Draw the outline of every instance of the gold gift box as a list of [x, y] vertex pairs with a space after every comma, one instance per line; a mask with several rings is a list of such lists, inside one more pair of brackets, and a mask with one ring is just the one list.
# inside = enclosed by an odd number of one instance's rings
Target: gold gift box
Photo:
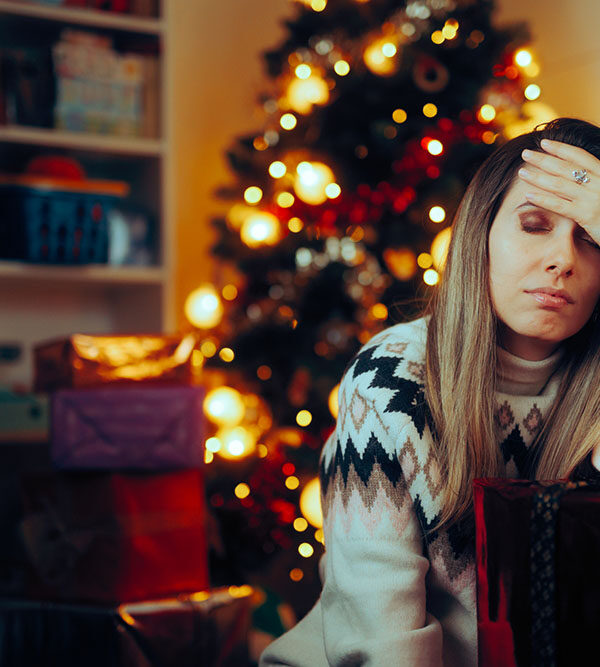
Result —
[[66, 338], [40, 344], [34, 348], [35, 379], [35, 391], [46, 392], [62, 388], [85, 388], [108, 384], [132, 384], [145, 382], [189, 384], [192, 378], [192, 356], [196, 341], [192, 333], [184, 337], [160, 335], [93, 335], [75, 334]]

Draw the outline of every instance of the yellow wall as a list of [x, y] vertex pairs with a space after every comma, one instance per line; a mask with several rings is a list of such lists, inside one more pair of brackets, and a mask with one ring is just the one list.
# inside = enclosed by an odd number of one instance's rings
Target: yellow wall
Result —
[[261, 117], [257, 111], [256, 96], [263, 88], [265, 77], [260, 52], [278, 44], [285, 34], [279, 22], [291, 11], [290, 3], [283, 0], [167, 0], [171, 62], [172, 99], [173, 189], [176, 230], [175, 240], [176, 270], [175, 280], [176, 322], [183, 325], [183, 305], [186, 295], [201, 282], [215, 279], [219, 268], [210, 255], [210, 247], [214, 238], [209, 221], [215, 213], [227, 209], [212, 194], [215, 188], [232, 180], [223, 153], [236, 136], [261, 128]]

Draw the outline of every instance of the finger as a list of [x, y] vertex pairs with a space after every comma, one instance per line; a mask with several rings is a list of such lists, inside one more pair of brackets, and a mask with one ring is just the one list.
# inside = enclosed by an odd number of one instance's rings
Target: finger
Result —
[[600, 161], [594, 156], [583, 148], [566, 143], [547, 139], [543, 139], [540, 146], [549, 153], [569, 162], [579, 168], [584, 168], [589, 171], [593, 171], [596, 174], [600, 173]]
[[526, 163], [542, 169], [550, 174], [561, 176], [568, 179], [572, 178], [572, 167], [569, 163], [562, 159], [541, 151], [534, 151], [526, 149], [521, 154], [522, 158]]
[[573, 219], [573, 202], [569, 201], [547, 191], [535, 190], [531, 190], [525, 194], [526, 199], [537, 206], [558, 213], [558, 214], [568, 218]]
[[536, 186], [541, 189], [571, 201], [575, 199], [579, 193], [578, 191], [579, 185], [572, 180], [568, 180], [561, 176], [555, 176], [531, 165], [527, 167], [519, 169], [518, 174], [519, 178], [528, 183]]

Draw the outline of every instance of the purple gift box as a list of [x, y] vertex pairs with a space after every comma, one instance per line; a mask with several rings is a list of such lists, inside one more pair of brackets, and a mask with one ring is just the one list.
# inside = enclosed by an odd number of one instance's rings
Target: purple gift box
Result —
[[195, 386], [176, 386], [112, 387], [93, 389], [66, 389], [55, 392], [51, 397], [51, 458], [56, 467], [63, 469], [154, 469], [200, 467], [204, 458], [203, 444], [205, 436], [205, 425], [202, 407], [205, 389]]

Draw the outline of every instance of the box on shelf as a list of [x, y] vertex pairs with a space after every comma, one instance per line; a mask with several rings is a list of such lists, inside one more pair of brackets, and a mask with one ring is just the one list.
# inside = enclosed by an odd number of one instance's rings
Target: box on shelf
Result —
[[0, 385], [0, 442], [42, 442], [47, 440], [49, 427], [49, 415], [48, 396], [43, 394], [19, 393]]
[[23, 476], [22, 484], [24, 512], [20, 530], [28, 565], [28, 598], [117, 604], [203, 590], [209, 587], [205, 525], [206, 512], [202, 471], [197, 469], [165, 473], [60, 473]]
[[96, 335], [74, 334], [66, 338], [40, 343], [34, 347], [34, 369], [36, 391], [51, 391], [61, 388], [89, 388], [109, 384], [188, 384], [192, 377], [192, 358], [196, 340], [192, 334], [184, 336], [151, 334], [141, 335]]
[[[54, 124], [59, 129], [127, 136], [157, 136], [155, 118], [157, 114], [158, 96], [150, 92], [157, 89], [158, 84], [156, 68], [152, 65], [158, 61], [154, 55], [116, 52], [108, 38], [85, 31], [67, 29], [62, 32], [60, 40], [52, 48], [56, 85], [56, 102], [54, 112]], [[150, 135], [146, 135], [151, 125], [154, 132]]]
[[150, 469], [159, 470], [202, 466], [204, 457], [203, 444], [206, 434], [203, 410], [204, 388], [191, 386], [107, 387], [83, 390], [71, 389], [59, 390], [51, 395], [51, 455], [54, 465], [60, 469]]
[[42, 46], [14, 47], [3, 45], [0, 49], [0, 123], [44, 127], [53, 127], [53, 110], [55, 99], [55, 83], [52, 66], [52, 55], [50, 49]]
[[585, 663], [596, 643], [595, 634], [600, 624], [600, 490], [581, 483], [549, 483], [499, 479], [481, 479], [474, 482], [474, 498], [476, 533], [478, 630], [479, 662], [480, 667], [520, 667], [551, 664], [564, 667]]
[[38, 263], [71, 264], [106, 263], [109, 257], [109, 231], [108, 214], [117, 201], [128, 194], [129, 186], [126, 182], [95, 179], [87, 179], [84, 169], [77, 160], [59, 155], [40, 155], [30, 160], [23, 174], [0, 174], [0, 258], [24, 260]]

